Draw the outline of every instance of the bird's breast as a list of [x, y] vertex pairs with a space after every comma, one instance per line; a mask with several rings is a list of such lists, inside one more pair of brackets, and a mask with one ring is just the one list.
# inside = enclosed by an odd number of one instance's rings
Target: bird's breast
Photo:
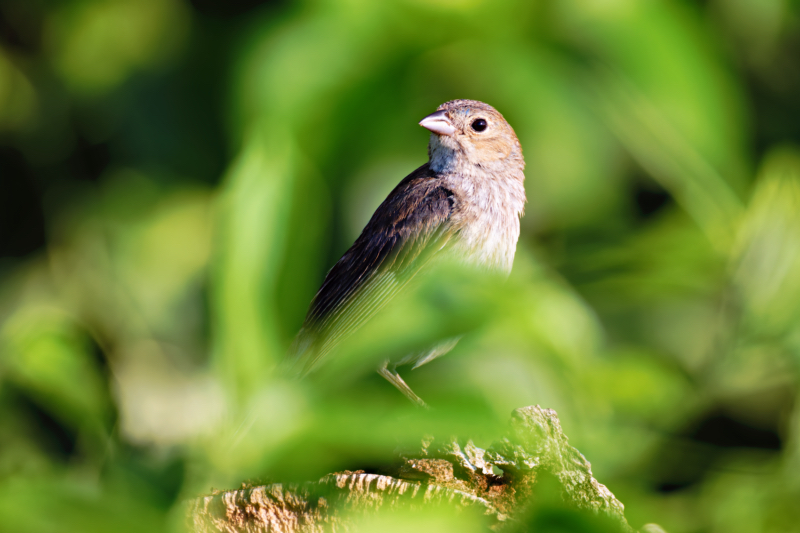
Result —
[[466, 262], [483, 268], [510, 273], [520, 232], [520, 219], [525, 205], [525, 193], [521, 180], [477, 179], [461, 178], [456, 190], [457, 201], [451, 218], [458, 231], [458, 236], [454, 244], [454, 252]]

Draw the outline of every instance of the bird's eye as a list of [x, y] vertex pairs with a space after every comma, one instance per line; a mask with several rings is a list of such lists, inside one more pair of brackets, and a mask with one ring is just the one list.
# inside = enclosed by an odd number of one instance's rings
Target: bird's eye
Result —
[[480, 132], [484, 131], [487, 127], [487, 125], [488, 125], [486, 120], [481, 118], [478, 118], [472, 122], [471, 126], [474, 131]]

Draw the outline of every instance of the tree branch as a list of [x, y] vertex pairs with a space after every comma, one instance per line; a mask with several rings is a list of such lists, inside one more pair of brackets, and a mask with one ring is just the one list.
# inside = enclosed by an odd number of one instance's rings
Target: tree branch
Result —
[[549, 473], [561, 484], [563, 499], [576, 507], [604, 514], [619, 522], [623, 531], [632, 531], [624, 517], [624, 507], [607, 488], [593, 478], [590, 465], [579, 451], [568, 444], [555, 411], [534, 405], [513, 411], [510, 435], [485, 450], [478, 448], [469, 440], [463, 447], [455, 440], [435, 446], [431, 440], [424, 441], [421, 452], [412, 456], [400, 456], [401, 464], [384, 475], [348, 471], [330, 474], [317, 481], [296, 485], [275, 484], [220, 492], [195, 499], [190, 506], [189, 517], [193, 530], [199, 533], [226, 532], [301, 533], [320, 532], [347, 526], [348, 517], [355, 513], [370, 513], [382, 508], [441, 505], [482, 508], [493, 522], [493, 529], [502, 530], [524, 511], [540, 474]]

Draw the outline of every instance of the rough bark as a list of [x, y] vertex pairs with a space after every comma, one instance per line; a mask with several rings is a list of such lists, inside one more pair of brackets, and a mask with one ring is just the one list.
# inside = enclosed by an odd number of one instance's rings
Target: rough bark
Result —
[[604, 514], [619, 522], [622, 531], [632, 531], [624, 517], [623, 506], [608, 489], [593, 478], [590, 465], [580, 452], [568, 444], [555, 411], [534, 405], [513, 411], [510, 434], [484, 451], [468, 441], [463, 447], [455, 440], [438, 445], [426, 440], [418, 453], [401, 456], [400, 466], [385, 475], [348, 471], [330, 474], [317, 481], [298, 485], [275, 484], [221, 492], [198, 498], [191, 503], [189, 517], [193, 530], [199, 533], [224, 532], [245, 532], [298, 533], [348, 530], [347, 517], [357, 513], [368, 513], [383, 508], [443, 505], [481, 508], [491, 520], [493, 530], [503, 530], [513, 525], [528, 503], [538, 478], [546, 472], [561, 484], [563, 500], [577, 507]]

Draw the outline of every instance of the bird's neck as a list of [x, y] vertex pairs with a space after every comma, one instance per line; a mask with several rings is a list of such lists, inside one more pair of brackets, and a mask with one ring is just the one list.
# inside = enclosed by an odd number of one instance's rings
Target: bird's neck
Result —
[[448, 138], [442, 139], [433, 134], [429, 147], [429, 165], [431, 170], [437, 174], [470, 175], [499, 175], [516, 176], [520, 179], [524, 179], [524, 160], [519, 151], [514, 151], [506, 158], [490, 161], [482, 160], [478, 162], [473, 161], [469, 154], [456, 142]]

